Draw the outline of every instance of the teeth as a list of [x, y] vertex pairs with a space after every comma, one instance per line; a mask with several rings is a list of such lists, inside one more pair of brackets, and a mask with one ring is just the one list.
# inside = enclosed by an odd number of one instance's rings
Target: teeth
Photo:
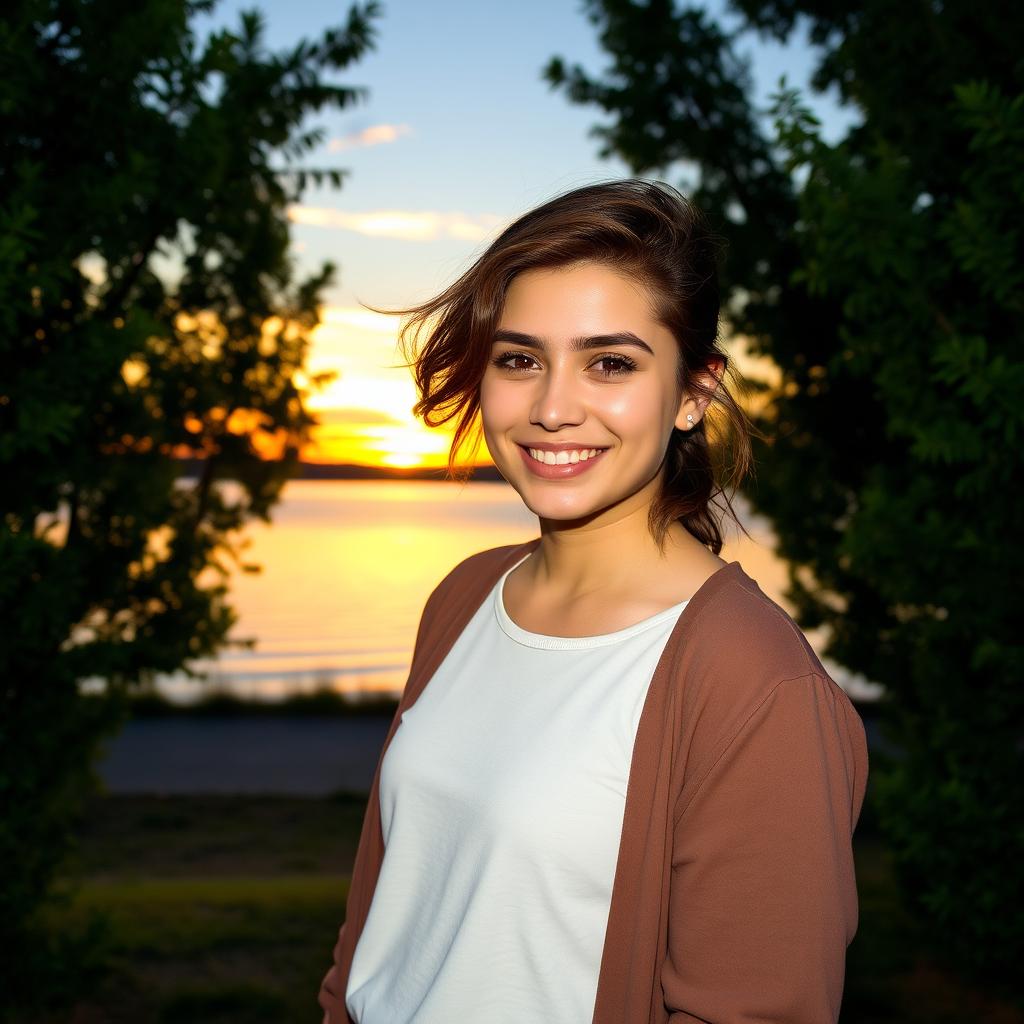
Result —
[[585, 461], [604, 449], [568, 450], [564, 450], [557, 453], [548, 450], [530, 449], [529, 454], [536, 460], [549, 465], [574, 464], [580, 461]]

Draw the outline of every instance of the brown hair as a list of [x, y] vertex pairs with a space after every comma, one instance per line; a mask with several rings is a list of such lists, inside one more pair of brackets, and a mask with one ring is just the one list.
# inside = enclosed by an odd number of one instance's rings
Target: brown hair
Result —
[[[676, 520], [717, 555], [722, 547], [719, 519], [711, 510], [720, 497], [719, 514], [727, 513], [742, 527], [721, 481], [726, 478], [733, 491], [752, 467], [751, 424], [723, 381], [711, 390], [695, 375], [712, 363], [721, 362], [730, 376], [737, 378], [719, 344], [719, 295], [717, 265], [727, 243], [713, 233], [704, 214], [667, 183], [630, 178], [594, 183], [557, 196], [514, 220], [488, 247], [465, 273], [437, 296], [410, 308], [372, 311], [411, 317], [400, 329], [398, 344], [413, 372], [420, 398], [412, 412], [433, 428], [459, 416], [448, 458], [448, 477], [464, 481], [473, 471], [468, 465], [457, 469], [457, 455], [475, 426], [470, 458], [476, 455], [482, 436], [478, 420], [480, 387], [510, 282], [521, 272], [537, 268], [557, 268], [585, 262], [598, 263], [644, 284], [654, 301], [654, 315], [675, 337], [679, 345], [678, 386], [709, 402], [704, 415], [688, 432], [674, 428], [667, 449], [663, 491], [650, 510], [649, 529], [662, 548], [671, 521]], [[430, 323], [425, 343], [419, 346], [420, 332]]]

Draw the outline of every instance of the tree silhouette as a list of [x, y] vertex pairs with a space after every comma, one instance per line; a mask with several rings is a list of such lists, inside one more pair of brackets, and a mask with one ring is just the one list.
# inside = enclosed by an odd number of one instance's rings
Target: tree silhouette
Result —
[[[758, 473], [746, 490], [755, 508], [770, 518], [790, 568], [789, 592], [801, 626], [828, 626], [825, 654], [885, 685], [883, 730], [906, 754], [899, 760], [873, 753], [869, 794], [891, 846], [907, 903], [926, 922], [938, 953], [962, 969], [1013, 982], [1024, 932], [1022, 723], [1024, 651], [1019, 642], [1017, 582], [1024, 574], [1017, 534], [1024, 386], [1022, 357], [1024, 138], [1023, 7], [1006, 3], [981, 5], [963, 0], [905, 5], [886, 0], [732, 0], [741, 25], [730, 33], [700, 10], [665, 1], [587, 0], [586, 8], [612, 64], [599, 78], [553, 57], [543, 75], [575, 102], [596, 104], [611, 118], [593, 129], [605, 156], [617, 154], [637, 173], [668, 173], [683, 160], [696, 164], [700, 179], [689, 192], [731, 241], [724, 279], [729, 325], [782, 368], [782, 380], [756, 422], [768, 438], [756, 446]], [[785, 42], [799, 22], [807, 26], [818, 57], [811, 88], [834, 88], [861, 118], [834, 146], [823, 141], [817, 120], [783, 79], [768, 112], [753, 108], [749, 68], [736, 54], [736, 36], [750, 27]]]
[[[86, 944], [46, 934], [38, 913], [68, 852], [73, 818], [96, 783], [91, 764], [102, 739], [123, 721], [126, 695], [159, 672], [193, 671], [192, 660], [222, 648], [235, 616], [225, 597], [230, 560], [245, 566], [235, 534], [252, 516], [267, 520], [315, 420], [305, 409], [300, 378], [322, 291], [335, 274], [329, 262], [310, 278], [298, 279], [290, 252], [287, 210], [310, 180], [340, 185], [346, 172], [305, 167], [301, 160], [323, 140], [306, 118], [325, 107], [347, 108], [367, 91], [328, 80], [374, 46], [375, 1], [351, 7], [344, 24], [282, 53], [263, 47], [264, 20], [256, 10], [242, 14], [237, 28], [200, 37], [195, 23], [214, 8], [214, 0], [11, 0], [0, 15], [0, 325], [0, 509], [0, 590], [4, 627], [0, 658], [3, 693], [0, 709], [0, 861], [1, 1001], [7, 1009], [73, 993]], [[85, 696], [82, 683], [93, 676], [107, 680], [106, 699]], [[200, 460], [198, 482], [182, 477], [184, 457]]]

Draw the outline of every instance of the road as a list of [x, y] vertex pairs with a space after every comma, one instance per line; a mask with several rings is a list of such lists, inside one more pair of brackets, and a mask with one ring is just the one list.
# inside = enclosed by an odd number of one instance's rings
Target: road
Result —
[[[366, 793], [369, 789], [390, 720], [386, 717], [261, 717], [211, 718], [173, 716], [130, 721], [118, 736], [108, 741], [106, 753], [96, 767], [110, 793], [273, 793], [322, 797], [340, 789]], [[870, 750], [885, 747], [878, 735], [875, 719], [865, 719]]]
[[171, 716], [130, 721], [119, 735], [107, 741], [105, 754], [96, 767], [110, 793], [273, 793], [322, 797], [339, 789], [368, 792], [390, 721], [387, 717], [263, 717], [209, 718]]

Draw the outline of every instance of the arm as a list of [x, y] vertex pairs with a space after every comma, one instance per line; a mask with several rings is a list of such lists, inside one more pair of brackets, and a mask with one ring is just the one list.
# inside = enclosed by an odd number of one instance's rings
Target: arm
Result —
[[671, 871], [667, 953], [661, 981], [672, 1024], [742, 1024], [824, 1024], [838, 1020], [844, 982], [846, 949], [857, 928], [858, 906], [851, 838], [863, 802], [867, 773], [867, 750], [862, 722], [842, 690], [831, 680], [813, 673], [780, 682], [755, 706], [732, 737], [725, 737], [688, 804], [677, 809]]
[[345, 925], [342, 922], [333, 952], [333, 963], [322, 980], [318, 996], [318, 1004], [325, 1011], [321, 1024], [341, 1024], [350, 1020], [344, 1001], [345, 995], [338, 965], [339, 956]]

